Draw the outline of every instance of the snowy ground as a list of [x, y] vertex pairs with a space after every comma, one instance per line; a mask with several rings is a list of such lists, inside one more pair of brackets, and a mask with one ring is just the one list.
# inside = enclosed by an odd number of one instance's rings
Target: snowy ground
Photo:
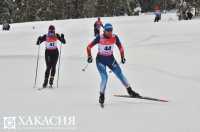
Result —
[[[59, 131], [92, 132], [106, 132], [110, 131], [115, 132], [129, 131], [140, 132], [199, 132], [200, 110], [200, 69], [199, 71], [200, 63], [199, 59], [200, 55], [199, 20], [185, 21], [178, 21], [174, 14], [167, 14], [162, 16], [163, 20], [159, 23], [152, 23], [153, 16], [149, 15], [144, 15], [137, 17], [123, 17], [103, 18], [103, 22], [111, 22], [114, 27], [114, 32], [119, 35], [124, 45], [126, 52], [127, 63], [122, 66], [124, 72], [134, 89], [144, 95], [161, 98], [168, 99], [170, 103], [161, 103], [149, 101], [133, 99], [118, 98], [111, 96], [114, 94], [126, 94], [125, 90], [113, 74], [109, 74], [109, 81], [106, 96], [105, 108], [101, 109], [98, 104], [99, 83], [100, 79], [94, 63], [89, 66], [86, 72], [82, 72], [81, 69], [86, 63], [86, 46], [93, 38], [93, 24], [96, 19], [83, 19], [43, 22], [13, 24], [10, 32], [6, 32], [0, 31], [0, 78], [1, 82], [0, 93], [0, 102], [1, 106], [0, 113], [0, 117], [22, 115], [76, 115], [76, 128], [73, 130], [39, 130], [28, 130], [41, 132], [48, 131], [56, 132]], [[57, 32], [64, 32], [68, 43], [62, 47], [62, 55], [60, 77], [60, 86], [58, 89], [38, 91], [33, 88], [37, 51], [36, 40], [39, 35], [46, 33], [49, 24], [55, 24]], [[44, 75], [45, 66], [44, 57], [44, 48], [43, 46], [40, 53], [39, 70], [39, 74], [37, 86], [41, 87]], [[115, 56], [119, 59], [119, 53], [116, 48]], [[94, 58], [97, 50], [93, 49]], [[20, 129], [19, 131], [28, 131]]]

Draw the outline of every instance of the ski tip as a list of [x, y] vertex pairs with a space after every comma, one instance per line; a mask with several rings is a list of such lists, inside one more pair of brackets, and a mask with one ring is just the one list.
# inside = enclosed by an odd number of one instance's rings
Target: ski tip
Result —
[[169, 100], [163, 99], [158, 99], [162, 102], [169, 102]]

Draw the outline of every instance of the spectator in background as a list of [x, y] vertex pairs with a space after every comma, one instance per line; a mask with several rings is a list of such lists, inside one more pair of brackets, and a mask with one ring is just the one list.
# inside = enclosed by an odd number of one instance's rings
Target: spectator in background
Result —
[[6, 23], [3, 24], [3, 28], [2, 29], [6, 31], [9, 31], [10, 29], [10, 24], [6, 22]]
[[191, 20], [195, 14], [195, 9], [193, 7], [189, 6], [186, 12], [187, 19], [185, 20]]

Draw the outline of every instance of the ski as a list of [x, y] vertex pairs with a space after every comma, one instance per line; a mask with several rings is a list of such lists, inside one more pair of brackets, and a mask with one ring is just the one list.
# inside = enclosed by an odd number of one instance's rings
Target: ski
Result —
[[46, 89], [53, 89], [55, 87], [52, 86], [48, 86], [50, 87], [43, 87], [36, 89], [39, 91]]
[[144, 96], [138, 97], [132, 97], [128, 95], [114, 95], [115, 97], [119, 97], [130, 98], [141, 99], [153, 101], [162, 102], [170, 102], [167, 100], [156, 98]]
[[40, 91], [47, 88], [48, 87], [42, 87], [40, 88], [39, 88], [36, 90]]

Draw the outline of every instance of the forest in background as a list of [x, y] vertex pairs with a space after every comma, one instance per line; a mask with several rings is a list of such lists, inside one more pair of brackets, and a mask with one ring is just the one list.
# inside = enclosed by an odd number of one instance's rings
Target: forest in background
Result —
[[[184, 0], [1, 0], [0, 3], [0, 23], [4, 23], [6, 22], [10, 23], [17, 22], [39, 21], [50, 20], [58, 20], [62, 19], [81, 18], [96, 17], [109, 16], [117, 16], [130, 15], [134, 15], [134, 9], [139, 6], [141, 7], [143, 12], [153, 11], [155, 6], [158, 5], [161, 7], [161, 10], [166, 10], [173, 9], [177, 8], [177, 4]], [[193, 5], [199, 6], [200, 4], [199, 0], [189, 0], [187, 1]]]

